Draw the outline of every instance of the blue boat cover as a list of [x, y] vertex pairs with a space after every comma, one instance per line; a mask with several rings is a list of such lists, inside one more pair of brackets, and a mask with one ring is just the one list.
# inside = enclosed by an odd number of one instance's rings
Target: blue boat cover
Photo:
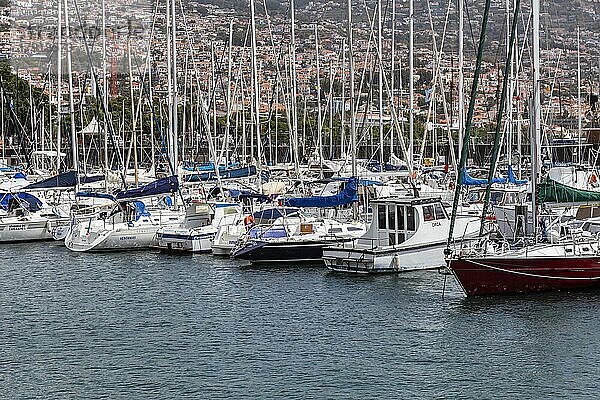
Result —
[[[52, 177], [39, 182], [33, 183], [22, 189], [42, 189], [65, 188], [71, 188], [76, 186], [77, 182], [77, 171], [68, 171]], [[79, 175], [80, 183], [90, 183], [100, 181], [104, 179], [104, 176], [100, 174], [101, 175], [90, 175], [92, 176]]]
[[508, 168], [508, 176], [507, 178], [508, 182], [514, 184], [519, 185], [523, 185], [527, 183], [528, 181], [529, 180], [525, 179], [520, 180], [516, 179], [513, 169], [511, 165], [509, 165]]
[[[463, 172], [462, 179], [462, 184], [468, 186], [485, 185], [489, 184], [487, 179], [474, 178], [469, 175], [467, 169], [465, 168]], [[506, 183], [508, 179], [504, 178], [493, 178], [491, 183]]]
[[335, 207], [349, 204], [358, 201], [357, 186], [358, 181], [356, 177], [348, 178], [345, 188], [342, 191], [335, 195], [327, 196], [322, 196], [304, 197], [284, 199], [281, 205], [293, 207], [317, 207], [321, 208], [330, 207]]
[[171, 176], [169, 177], [160, 179], [138, 188], [127, 190], [123, 190], [116, 193], [116, 199], [120, 200], [137, 198], [160, 195], [160, 194], [176, 192], [178, 189], [178, 180], [177, 176]]
[[77, 175], [76, 171], [68, 171], [52, 177], [41, 181], [33, 183], [22, 189], [41, 189], [62, 188], [66, 188], [75, 187], [77, 183]]
[[29, 193], [20, 193], [16, 194], [6, 193], [0, 193], [0, 208], [6, 211], [9, 207], [9, 203], [11, 199], [15, 199], [22, 207], [30, 211], [37, 211], [41, 209], [42, 203], [38, 198], [33, 195]]
[[18, 179], [27, 179], [26, 175], [22, 172], [17, 172], [13, 177], [13, 178]]
[[101, 181], [105, 179], [104, 176], [105, 175], [99, 174], [95, 175], [80, 175], [79, 180], [80, 178], [80, 183], [91, 183]]

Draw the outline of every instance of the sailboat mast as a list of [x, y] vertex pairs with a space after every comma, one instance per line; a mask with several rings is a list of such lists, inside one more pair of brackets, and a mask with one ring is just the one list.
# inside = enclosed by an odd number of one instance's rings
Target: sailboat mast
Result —
[[354, 104], [355, 98], [354, 71], [353, 33], [352, 32], [352, 0], [347, 0], [347, 10], [348, 14], [347, 19], [348, 30], [347, 34], [348, 38], [349, 56], [349, 75], [350, 107], [350, 127], [351, 155], [352, 165], [352, 176], [357, 176], [357, 168], [356, 159], [357, 155], [356, 142], [356, 131], [355, 108]]
[[232, 51], [233, 41], [233, 27], [234, 21], [232, 18], [229, 25], [228, 50], [228, 58], [227, 81], [227, 103], [226, 120], [225, 143], [225, 165], [227, 166], [229, 162], [229, 142], [231, 125], [232, 99], [231, 89], [232, 75], [233, 49]]
[[172, 151], [173, 157], [173, 172], [176, 176], [178, 173], [179, 153], [178, 155], [178, 92], [177, 69], [177, 52], [176, 17], [176, 0], [171, 0], [171, 47], [172, 55], [171, 59], [172, 63], [171, 67], [172, 69], [172, 85], [173, 83], [172, 92], [173, 96], [172, 103], [173, 110], [172, 115], [173, 120], [172, 123], [173, 147]]
[[[73, 169], [77, 172], [79, 171], [78, 152], [78, 145], [76, 131], [74, 98], [73, 91], [73, 78], [71, 50], [71, 44], [69, 14], [67, 0], [64, 0], [65, 30], [67, 49], [67, 69], [69, 88], [69, 108], [72, 149], [72, 163]], [[77, 173], [77, 183], [79, 183], [79, 177]]]
[[[391, 114], [395, 113], [395, 71], [396, 53], [395, 49], [396, 27], [396, 0], [392, 0], [391, 7], [392, 7], [391, 16], [391, 80], [390, 84], [391, 88], [391, 101], [389, 106], [394, 109]], [[390, 140], [389, 144], [390, 154], [390, 159], [394, 153], [394, 125], [392, 122], [390, 125]], [[380, 56], [383, 57], [383, 54]]]
[[578, 153], [577, 162], [581, 164], [583, 162], [582, 157], [582, 115], [581, 92], [581, 71], [580, 48], [580, 28], [578, 24], [577, 29], [577, 99], [578, 121]]
[[377, 5], [377, 12], [378, 20], [377, 18], [378, 30], [378, 48], [379, 58], [378, 94], [379, 126], [379, 154], [381, 170], [383, 171], [384, 161], [384, 138], [383, 115], [383, 74], [384, 72], [383, 63], [382, 24], [382, 0], [378, 0]]
[[317, 85], [316, 89], [317, 103], [317, 123], [318, 145], [319, 162], [320, 170], [320, 178], [323, 179], [323, 148], [322, 115], [321, 92], [320, 73], [319, 50], [318, 27], [316, 23], [314, 26], [315, 38], [316, 60], [316, 81]]
[[262, 154], [261, 147], [261, 135], [260, 112], [260, 92], [258, 76], [257, 57], [256, 25], [255, 12], [255, 4], [254, 0], [250, 0], [251, 24], [251, 58], [252, 70], [253, 96], [254, 101], [253, 104], [255, 122], [255, 126], [257, 142], [257, 171], [260, 180], [260, 168], [262, 159], [261, 154]]
[[460, 159], [460, 153], [463, 147], [464, 122], [465, 110], [464, 87], [464, 0], [458, 0], [458, 56], [458, 131], [458, 159]]
[[541, 113], [540, 102], [541, 104], [540, 91], [540, 18], [540, 0], [532, 0], [532, 29], [533, 75], [533, 93], [531, 107], [531, 164], [532, 210], [534, 229], [534, 238], [537, 242], [537, 201], [536, 196], [538, 179], [541, 171], [540, 160]]
[[414, 139], [414, 0], [409, 0], [409, 147], [408, 151], [409, 159], [407, 162], [409, 166], [409, 170], [412, 170], [412, 166], [414, 157], [413, 155]]
[[[102, 80], [103, 84], [102, 103], [108, 106], [108, 93], [107, 70], [107, 46], [106, 39], [107, 35], [106, 28], [106, 13], [105, 0], [102, 0], [101, 4], [102, 12]], [[108, 116], [105, 109], [103, 113], [104, 131], [104, 152], [105, 174], [105, 189], [108, 190], [108, 172], [110, 168], [108, 154]]]
[[62, 0], [58, 0], [58, 28], [57, 51], [58, 55], [57, 64], [57, 112], [58, 116], [57, 123], [57, 131], [56, 154], [56, 173], [60, 173], [60, 161], [62, 124], [62, 12], [62, 8], [63, 4]]

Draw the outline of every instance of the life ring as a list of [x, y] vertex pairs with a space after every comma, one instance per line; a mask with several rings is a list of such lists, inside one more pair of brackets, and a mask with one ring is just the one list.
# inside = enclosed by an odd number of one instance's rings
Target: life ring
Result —
[[590, 176], [588, 180], [589, 183], [593, 185], [597, 183], [597, 177], [595, 173], [591, 175]]

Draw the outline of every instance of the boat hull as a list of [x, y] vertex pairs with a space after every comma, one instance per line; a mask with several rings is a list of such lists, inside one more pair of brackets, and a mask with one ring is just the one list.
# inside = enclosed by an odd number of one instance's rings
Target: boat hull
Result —
[[467, 296], [521, 293], [583, 289], [600, 287], [600, 256], [588, 256], [586, 257], [552, 257], [518, 258], [453, 258], [448, 260], [448, 266], [458, 281]]
[[69, 218], [48, 220], [43, 219], [27, 220], [13, 220], [9, 219], [0, 223], [0, 243], [53, 240], [52, 231], [53, 229], [64, 224], [68, 224]]
[[256, 263], [307, 262], [322, 262], [323, 252], [324, 247], [333, 244], [327, 241], [315, 241], [293, 242], [289, 241], [275, 242], [251, 241], [246, 243], [243, 247], [237, 249], [232, 253], [232, 257]]
[[171, 232], [165, 229], [161, 233], [161, 229], [157, 232], [156, 239], [157, 242], [156, 247], [162, 251], [183, 252], [210, 252], [212, 243], [215, 236], [216, 232], [199, 233], [189, 232], [183, 233]]
[[323, 258], [326, 265], [330, 271], [348, 273], [371, 274], [397, 273], [440, 268], [444, 263], [443, 249], [445, 244], [441, 244], [417, 248], [377, 250], [363, 249], [347, 247], [329, 247], [324, 249], [323, 254]]
[[156, 243], [155, 238], [158, 227], [139, 227], [128, 229], [120, 229], [105, 231], [96, 237], [88, 239], [85, 235], [78, 236], [74, 238], [67, 237], [65, 240], [66, 247], [73, 251], [80, 252], [114, 251], [137, 250], [151, 247]]

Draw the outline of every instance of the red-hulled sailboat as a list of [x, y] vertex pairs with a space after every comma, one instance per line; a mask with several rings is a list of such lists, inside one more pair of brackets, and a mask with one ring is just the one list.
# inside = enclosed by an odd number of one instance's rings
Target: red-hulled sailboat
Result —
[[447, 264], [467, 296], [566, 290], [600, 287], [600, 260], [597, 243], [589, 243], [570, 245], [559, 245], [555, 244], [534, 246], [509, 253], [507, 252], [498, 255], [480, 256], [468, 255], [464, 257], [458, 256], [448, 257]]
[[[456, 278], [467, 296], [582, 289], [600, 287], [600, 244], [597, 239], [580, 237], [554, 243], [540, 243], [537, 239], [538, 227], [538, 203], [547, 201], [549, 191], [555, 190], [554, 195], [562, 195], [574, 199], [582, 195], [581, 191], [571, 195], [564, 187], [558, 187], [548, 180], [538, 186], [538, 180], [541, 174], [540, 161], [540, 134], [541, 130], [539, 68], [539, 0], [532, 0], [533, 26], [533, 96], [531, 104], [531, 149], [532, 171], [532, 200], [533, 235], [532, 244], [517, 249], [499, 250], [485, 243], [469, 249], [451, 250], [451, 240], [448, 241], [447, 256], [447, 267]], [[471, 95], [471, 102], [465, 128], [465, 138], [468, 142], [478, 73], [476, 68]], [[481, 56], [489, 2], [487, 0], [479, 47], [478, 61]], [[496, 138], [492, 160], [497, 160], [499, 130], [501, 115], [497, 119]], [[459, 168], [459, 175], [464, 168], [469, 146], [463, 146]], [[455, 209], [458, 202], [460, 187], [459, 178], [455, 195]], [[506, 78], [499, 108], [504, 109], [502, 102], [505, 101]], [[511, 37], [511, 44], [513, 39], [517, 13], [515, 12]], [[511, 56], [509, 51], [504, 77], [506, 77]], [[493, 177], [494, 165], [492, 161], [489, 177]]]

